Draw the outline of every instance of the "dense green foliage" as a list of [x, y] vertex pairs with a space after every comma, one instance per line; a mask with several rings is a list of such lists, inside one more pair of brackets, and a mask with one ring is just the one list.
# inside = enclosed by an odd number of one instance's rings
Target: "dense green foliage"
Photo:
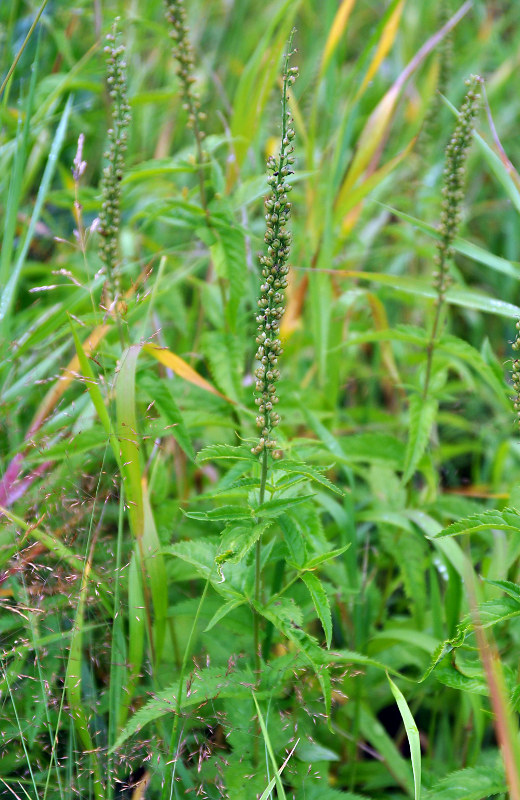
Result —
[[513, 395], [520, 393], [520, 362], [511, 363], [516, 339], [520, 196], [517, 74], [520, 13], [513, 3], [346, 0], [185, 0], [150, 0], [62, 3], [22, 0], [0, 3], [0, 522], [0, 796], [50, 800], [148, 798], [360, 800], [520, 798], [520, 745], [518, 739], [520, 612], [520, 453]]

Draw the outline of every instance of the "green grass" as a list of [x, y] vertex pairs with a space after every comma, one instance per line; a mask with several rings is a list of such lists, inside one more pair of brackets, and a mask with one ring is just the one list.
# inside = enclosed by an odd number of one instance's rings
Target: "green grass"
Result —
[[[195, 81], [191, 90], [178, 78], [163, 2], [39, 4], [18, 0], [0, 5], [0, 732], [0, 796], [48, 800], [205, 797], [316, 800], [480, 800], [491, 797], [519, 799], [520, 453], [510, 374], [516, 321], [519, 317], [520, 104], [515, 92], [519, 14], [514, 3], [436, 6], [423, 0], [371, 1], [186, 2]], [[290, 275], [282, 323], [276, 460], [258, 455], [254, 377], [261, 271], [256, 253], [265, 252], [266, 159], [280, 147], [283, 58], [293, 26], [300, 75], [289, 94], [296, 160], [292, 184]], [[97, 227], [112, 111], [103, 47], [117, 15], [126, 55], [130, 121], [121, 188], [121, 215], [113, 273], [103, 274]], [[485, 90], [467, 163], [461, 221], [449, 269], [452, 280], [436, 322], [434, 275], [445, 153], [471, 73], [484, 77]], [[186, 91], [198, 93], [202, 113], [194, 132], [187, 124]], [[452, 58], [438, 31], [452, 15]], [[72, 172], [80, 134], [84, 135], [82, 175]]]

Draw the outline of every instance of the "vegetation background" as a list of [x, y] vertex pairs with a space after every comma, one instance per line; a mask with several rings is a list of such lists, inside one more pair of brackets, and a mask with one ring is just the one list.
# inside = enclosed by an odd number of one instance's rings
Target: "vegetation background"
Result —
[[[518, 739], [520, 607], [520, 451], [510, 374], [518, 304], [520, 183], [518, 7], [516, 3], [343, 0], [191, 0], [186, 4], [189, 50], [180, 51], [160, 0], [58, 2], [13, 1], [0, 3], [0, 343], [0, 507], [0, 738], [0, 798], [32, 798], [291, 798], [310, 800], [520, 798]], [[261, 280], [256, 252], [264, 250], [266, 158], [280, 147], [283, 56], [293, 26], [299, 79], [289, 91], [296, 161], [291, 198], [291, 270], [281, 330], [279, 461], [270, 460], [262, 479], [253, 401], [257, 302]], [[461, 220], [442, 303], [434, 279], [445, 157], [471, 73], [484, 79], [460, 206]], [[116, 67], [127, 74], [128, 116], [123, 95], [110, 96], [104, 45], [118, 15]], [[123, 171], [110, 196], [102, 185], [107, 160]], [[113, 224], [111, 257], [99, 245], [109, 212]], [[179, 53], [188, 72], [176, 73]]]

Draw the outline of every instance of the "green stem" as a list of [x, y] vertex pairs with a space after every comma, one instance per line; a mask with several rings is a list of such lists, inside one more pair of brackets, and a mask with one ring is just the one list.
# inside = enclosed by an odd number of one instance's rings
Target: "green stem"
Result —
[[434, 350], [438, 333], [441, 326], [441, 314], [444, 296], [439, 295], [436, 300], [436, 309], [430, 337], [427, 347], [427, 358], [426, 373], [423, 391], [423, 400], [426, 400], [428, 396], [431, 377]]
[[183, 685], [188, 659], [191, 653], [192, 642], [196, 631], [199, 618], [208, 589], [210, 582], [208, 578], [199, 602], [189, 637], [184, 652], [179, 678], [176, 701], [175, 713], [171, 737], [168, 761], [172, 766], [169, 794], [166, 781], [162, 793], [162, 800], [171, 800], [173, 793], [176, 766], [175, 761], [175, 754], [177, 747], [177, 733], [181, 710]]
[[[260, 680], [260, 669], [261, 665], [260, 658], [259, 639], [260, 615], [255, 608], [254, 615], [254, 642], [255, 668], [257, 679], [257, 686]], [[256, 544], [255, 565], [255, 602], [258, 606], [260, 602], [261, 588], [261, 540], [259, 539]], [[268, 459], [267, 450], [264, 449], [262, 456], [262, 465], [260, 489], [259, 502], [261, 506], [264, 502], [267, 478], [268, 464]]]

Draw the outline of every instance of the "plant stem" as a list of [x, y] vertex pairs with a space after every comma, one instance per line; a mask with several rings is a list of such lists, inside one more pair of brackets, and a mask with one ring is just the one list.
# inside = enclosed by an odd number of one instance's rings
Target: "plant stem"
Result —
[[[260, 669], [261, 665], [260, 658], [259, 638], [260, 616], [256, 608], [254, 611], [254, 639], [255, 669], [258, 687], [260, 679]], [[256, 544], [255, 563], [255, 603], [258, 605], [260, 601], [261, 589], [261, 541], [259, 538]], [[267, 451], [264, 449], [262, 456], [261, 479], [259, 501], [260, 506], [264, 503], [268, 468]]]
[[171, 800], [173, 792], [175, 773], [175, 754], [177, 747], [177, 733], [181, 709], [184, 678], [188, 659], [191, 653], [192, 642], [197, 628], [198, 621], [210, 582], [208, 578], [205, 584], [203, 592], [200, 599], [187, 643], [185, 648], [181, 667], [179, 677], [177, 693], [174, 719], [170, 744], [168, 763], [172, 763], [172, 770], [169, 795], [167, 788], [167, 783], [164, 784], [162, 794], [162, 800]]
[[433, 359], [433, 354], [440, 324], [442, 305], [441, 297], [438, 297], [436, 303], [436, 309], [430, 337], [427, 347], [427, 356], [426, 373], [423, 391], [423, 400], [426, 400], [428, 396]]

